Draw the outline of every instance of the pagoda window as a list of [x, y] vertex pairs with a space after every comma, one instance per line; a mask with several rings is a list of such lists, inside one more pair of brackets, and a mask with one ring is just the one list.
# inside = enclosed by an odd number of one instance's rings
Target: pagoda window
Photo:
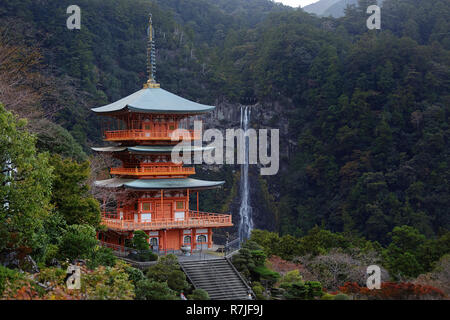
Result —
[[143, 202], [142, 205], [142, 211], [145, 212], [150, 212], [151, 210], [151, 202]]
[[176, 209], [184, 209], [184, 201], [176, 201]]
[[191, 236], [185, 236], [184, 239], [184, 244], [190, 244], [191, 242]]
[[199, 235], [197, 238], [197, 242], [200, 243], [206, 243], [207, 241], [207, 236], [205, 235]]

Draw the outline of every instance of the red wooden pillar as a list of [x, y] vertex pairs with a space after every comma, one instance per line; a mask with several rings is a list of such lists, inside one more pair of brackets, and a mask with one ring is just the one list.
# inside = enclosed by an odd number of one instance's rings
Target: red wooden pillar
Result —
[[166, 231], [168, 230], [164, 229], [164, 252], [166, 256], [167, 254], [167, 233]]
[[212, 246], [212, 228], [208, 228], [208, 248], [211, 248]]
[[196, 233], [194, 228], [192, 228], [191, 231], [191, 243], [192, 249], [196, 249]]
[[197, 190], [197, 214], [199, 211], [199, 193]]
[[186, 205], [187, 208], [188, 213], [189, 211], [189, 189], [187, 189], [187, 207]]
[[164, 205], [163, 196], [163, 189], [161, 189], [161, 209], [160, 214], [163, 218], [164, 216], [164, 208], [163, 203]]

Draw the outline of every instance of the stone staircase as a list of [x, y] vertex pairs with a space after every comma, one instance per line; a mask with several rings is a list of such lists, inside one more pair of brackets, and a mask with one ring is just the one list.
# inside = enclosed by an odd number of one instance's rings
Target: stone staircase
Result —
[[254, 295], [251, 289], [239, 273], [227, 258], [217, 258], [217, 259], [197, 260], [180, 261], [180, 265], [189, 280], [196, 289], [202, 289], [209, 293], [209, 297], [213, 300], [249, 300], [249, 293], [254, 300]]

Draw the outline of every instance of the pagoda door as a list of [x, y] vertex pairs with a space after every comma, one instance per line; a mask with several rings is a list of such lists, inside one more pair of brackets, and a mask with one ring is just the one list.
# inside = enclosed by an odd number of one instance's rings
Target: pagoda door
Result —
[[163, 209], [161, 209], [161, 205], [162, 204], [158, 203], [156, 205], [156, 219], [172, 219], [172, 204], [170, 203], [164, 203]]

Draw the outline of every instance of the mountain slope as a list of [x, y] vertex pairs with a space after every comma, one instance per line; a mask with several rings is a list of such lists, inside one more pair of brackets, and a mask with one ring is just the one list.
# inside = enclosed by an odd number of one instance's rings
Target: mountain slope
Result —
[[321, 15], [334, 4], [340, 1], [341, 0], [321, 0], [319, 1], [306, 6], [302, 7], [303, 10], [309, 13], [315, 14], [319, 16]]

